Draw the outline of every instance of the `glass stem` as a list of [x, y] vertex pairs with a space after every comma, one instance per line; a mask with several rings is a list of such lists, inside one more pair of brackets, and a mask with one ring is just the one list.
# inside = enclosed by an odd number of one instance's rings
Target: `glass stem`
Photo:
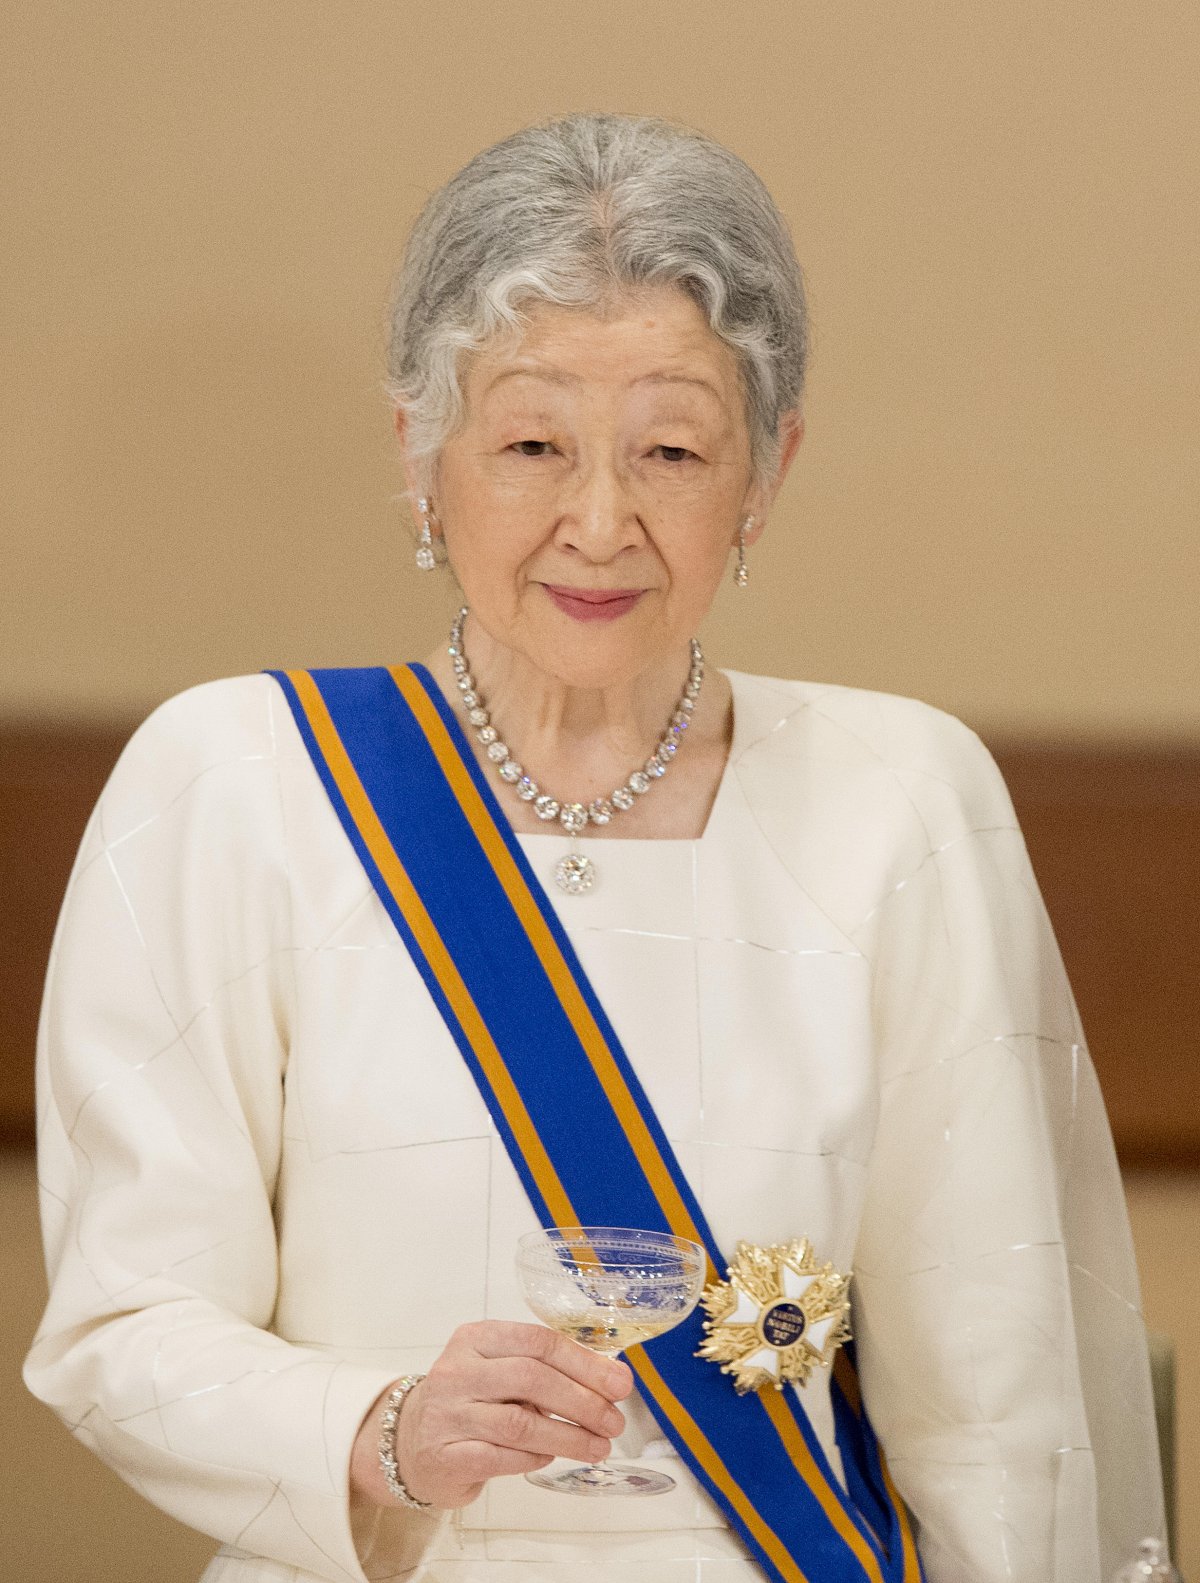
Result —
[[[606, 1458], [602, 1461], [588, 1464], [588, 1469], [598, 1475], [596, 1482], [602, 1482], [612, 1479], [614, 1476]], [[599, 1355], [616, 1361], [621, 1355], [621, 1349], [608, 1349], [596, 1348], [595, 1350]]]

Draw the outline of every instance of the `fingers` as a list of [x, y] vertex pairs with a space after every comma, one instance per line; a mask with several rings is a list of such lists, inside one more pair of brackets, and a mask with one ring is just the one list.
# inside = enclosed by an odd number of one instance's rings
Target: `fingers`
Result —
[[588, 1462], [603, 1460], [611, 1451], [611, 1441], [570, 1423], [552, 1419], [521, 1403], [474, 1403], [449, 1413], [434, 1413], [439, 1422], [417, 1431], [414, 1446], [396, 1444], [401, 1478], [413, 1496], [439, 1506], [458, 1506], [471, 1502], [490, 1478], [546, 1468], [557, 1456]]
[[415, 1497], [438, 1506], [458, 1506], [471, 1501], [489, 1478], [543, 1468], [556, 1457], [585, 1461], [600, 1461], [610, 1453], [612, 1440], [624, 1429], [624, 1417], [616, 1406], [632, 1389], [632, 1372], [622, 1363], [602, 1357], [545, 1327], [514, 1322], [480, 1321], [457, 1329], [425, 1378], [411, 1391], [396, 1429], [396, 1452], [402, 1480]]
[[604, 1459], [611, 1453], [611, 1438], [593, 1433], [577, 1424], [552, 1418], [521, 1403], [480, 1404], [473, 1409], [472, 1420], [480, 1439], [495, 1447], [548, 1459], [560, 1457], [591, 1462]]
[[607, 1396], [586, 1387], [549, 1364], [534, 1358], [522, 1356], [479, 1361], [476, 1390], [478, 1401], [492, 1403], [524, 1403], [544, 1414], [572, 1421], [597, 1435], [612, 1439], [624, 1430], [624, 1416]]
[[463, 1481], [464, 1488], [471, 1492], [461, 1504], [468, 1504], [479, 1492], [490, 1478], [542, 1470], [553, 1462], [553, 1456], [533, 1454], [485, 1442], [462, 1442], [447, 1449], [445, 1460], [454, 1475]]
[[484, 1321], [463, 1327], [458, 1332], [482, 1357], [495, 1358], [526, 1356], [542, 1362], [583, 1386], [605, 1396], [612, 1402], [623, 1400], [633, 1389], [632, 1370], [619, 1360], [605, 1358], [547, 1327], [516, 1322]]
[[610, 1439], [623, 1432], [624, 1420], [614, 1402], [627, 1396], [632, 1375], [625, 1365], [601, 1357], [544, 1327], [502, 1322], [482, 1322], [457, 1330], [435, 1370], [452, 1376], [452, 1395], [471, 1402], [524, 1403], [543, 1414], [570, 1420], [597, 1435]]

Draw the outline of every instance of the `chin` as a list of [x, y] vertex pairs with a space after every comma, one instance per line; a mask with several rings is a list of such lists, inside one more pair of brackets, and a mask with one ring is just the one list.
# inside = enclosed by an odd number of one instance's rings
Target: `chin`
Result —
[[545, 674], [564, 687], [579, 691], [600, 691], [632, 683], [648, 669], [652, 668], [653, 660], [643, 654], [634, 655], [627, 653], [623, 655], [614, 654], [610, 659], [556, 656], [554, 662], [544, 663], [534, 660]]
[[666, 657], [662, 645], [653, 641], [647, 633], [622, 632], [609, 629], [598, 631], [589, 628], [577, 633], [556, 632], [545, 645], [532, 645], [525, 651], [531, 662], [564, 686], [584, 690], [603, 689], [630, 683]]

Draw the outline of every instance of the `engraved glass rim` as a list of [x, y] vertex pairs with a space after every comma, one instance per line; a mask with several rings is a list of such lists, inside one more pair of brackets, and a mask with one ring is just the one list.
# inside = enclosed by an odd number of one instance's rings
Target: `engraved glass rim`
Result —
[[532, 1265], [549, 1262], [561, 1263], [563, 1255], [586, 1251], [598, 1256], [605, 1269], [621, 1268], [623, 1264], [643, 1267], [647, 1262], [674, 1265], [707, 1262], [707, 1254], [702, 1245], [673, 1233], [626, 1227], [598, 1226], [546, 1227], [526, 1233], [517, 1240], [517, 1264]]

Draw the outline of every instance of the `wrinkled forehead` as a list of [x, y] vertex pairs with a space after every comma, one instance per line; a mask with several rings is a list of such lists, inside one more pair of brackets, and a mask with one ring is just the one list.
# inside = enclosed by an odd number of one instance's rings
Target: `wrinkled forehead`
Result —
[[463, 372], [463, 394], [468, 410], [540, 395], [545, 399], [591, 394], [649, 393], [672, 398], [679, 405], [728, 414], [745, 406], [737, 354], [710, 328], [704, 313], [686, 293], [676, 288], [654, 288], [623, 296], [599, 309], [570, 307], [539, 301], [526, 305], [518, 325], [501, 331], [470, 358]]

